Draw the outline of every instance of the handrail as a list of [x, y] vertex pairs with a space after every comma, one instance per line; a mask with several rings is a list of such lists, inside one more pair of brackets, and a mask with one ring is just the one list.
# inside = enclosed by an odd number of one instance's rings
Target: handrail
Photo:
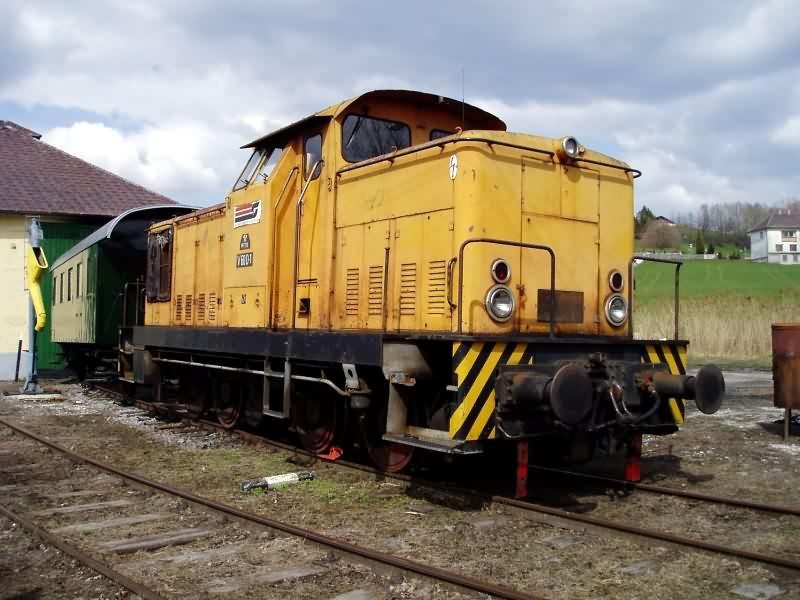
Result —
[[630, 337], [634, 336], [633, 329], [633, 267], [634, 261], [638, 260], [668, 264], [672, 264], [676, 265], [674, 277], [674, 339], [679, 340], [679, 273], [684, 261], [673, 259], [660, 258], [638, 255], [632, 256], [628, 266], [628, 299], [629, 315], [628, 320]]
[[458, 316], [458, 326], [457, 333], [462, 334], [463, 283], [463, 275], [464, 265], [463, 256], [466, 246], [473, 243], [485, 243], [540, 250], [545, 251], [550, 255], [550, 294], [552, 302], [550, 316], [550, 336], [555, 337], [555, 326], [557, 310], [557, 298], [555, 292], [555, 271], [556, 267], [554, 251], [548, 246], [537, 244], [526, 243], [490, 238], [471, 238], [464, 241], [459, 247], [458, 262], [459, 270], [458, 293], [458, 302], [457, 306]]
[[[470, 136], [460, 136], [455, 135], [440, 138], [414, 146], [378, 156], [344, 167], [336, 172], [337, 177], [345, 173], [383, 162], [387, 161], [391, 162], [398, 158], [436, 147], [443, 148], [446, 144], [468, 142], [482, 142], [492, 146], [500, 146], [514, 148], [545, 155], [552, 159], [557, 154], [553, 151], [484, 137]], [[633, 168], [612, 163], [579, 157], [571, 160], [573, 162], [582, 162], [604, 166], [633, 174], [634, 179], [642, 175], [641, 171]]]
[[292, 310], [291, 328], [295, 329], [296, 315], [297, 312], [296, 305], [297, 280], [299, 269], [299, 262], [301, 226], [301, 214], [305, 195], [311, 182], [317, 178], [312, 177], [325, 161], [319, 158], [313, 166], [303, 187], [296, 203], [295, 224], [294, 249], [294, 258], [292, 294]]
[[444, 137], [418, 145], [396, 151], [391, 153], [378, 156], [344, 167], [336, 172], [336, 176], [382, 162], [387, 161], [392, 161], [400, 157], [412, 154], [436, 147], [444, 148], [444, 146], [451, 143], [472, 142], [483, 142], [488, 144], [515, 148], [546, 155], [553, 159], [555, 152], [549, 150], [507, 142], [496, 140], [490, 138], [469, 136], [465, 137], [452, 136]]
[[269, 263], [269, 269], [267, 281], [270, 289], [269, 294], [267, 321], [267, 327], [272, 327], [273, 323], [273, 299], [275, 294], [274, 285], [274, 266], [276, 255], [277, 236], [275, 235], [276, 221], [276, 213], [277, 207], [295, 173], [299, 172], [299, 167], [294, 165], [287, 176], [281, 191], [277, 196], [273, 204], [271, 216], [272, 238], [272, 254]]

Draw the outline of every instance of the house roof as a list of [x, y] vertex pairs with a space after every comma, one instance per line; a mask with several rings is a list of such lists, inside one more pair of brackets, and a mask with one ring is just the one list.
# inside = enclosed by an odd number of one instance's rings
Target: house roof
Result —
[[771, 228], [800, 228], [800, 212], [794, 212], [787, 210], [778, 210], [748, 231], [748, 233]]
[[0, 120], [0, 212], [61, 215], [115, 216], [135, 207], [154, 205], [176, 204], [172, 200], [62, 151], [42, 141], [40, 134], [8, 121]]

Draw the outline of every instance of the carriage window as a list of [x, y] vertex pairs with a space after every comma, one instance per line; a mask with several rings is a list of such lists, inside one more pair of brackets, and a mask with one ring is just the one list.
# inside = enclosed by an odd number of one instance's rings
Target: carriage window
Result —
[[78, 263], [76, 267], [76, 284], [75, 297], [78, 298], [81, 296], [81, 271], [82, 263]]
[[345, 118], [342, 129], [342, 155], [348, 162], [358, 162], [410, 146], [410, 130], [407, 124], [352, 114]]
[[52, 282], [51, 297], [53, 307], [54, 306], [56, 305], [57, 280], [57, 276], [53, 275]]
[[172, 230], [168, 229], [150, 235], [148, 239], [148, 255], [146, 279], [146, 295], [148, 300], [152, 302], [163, 301], [168, 301], [170, 297], [171, 279], [171, 264], [172, 254], [171, 250]]
[[310, 178], [309, 176], [314, 166], [322, 158], [321, 149], [321, 134], [316, 134], [305, 139], [304, 169], [305, 177], [308, 179], [315, 179], [320, 176], [321, 165], [317, 167], [317, 168]]
[[73, 269], [69, 267], [67, 277], [67, 302], [71, 301], [72, 297], [71, 290], [72, 292], [72, 275]]
[[60, 275], [59, 280], [59, 303], [63, 303], [64, 281], [64, 274], [63, 271]]
[[432, 141], [440, 138], [449, 136], [454, 134], [454, 132], [447, 131], [439, 129], [432, 129], [430, 135], [430, 140]]
[[255, 150], [249, 159], [239, 177], [233, 188], [234, 191], [244, 188], [249, 182], [261, 158], [262, 154], [262, 150]]
[[281, 157], [283, 152], [282, 148], [276, 148], [270, 151], [264, 152], [265, 158], [261, 165], [260, 169], [259, 169], [255, 179], [256, 181], [268, 179]]

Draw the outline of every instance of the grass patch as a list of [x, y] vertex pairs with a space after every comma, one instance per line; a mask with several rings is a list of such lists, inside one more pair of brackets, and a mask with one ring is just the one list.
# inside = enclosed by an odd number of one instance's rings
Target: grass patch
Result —
[[[778, 322], [800, 322], [800, 267], [753, 263], [738, 261], [691, 261], [684, 264], [681, 270], [680, 289], [680, 337], [691, 340], [690, 357], [719, 358], [728, 366], [751, 366], [768, 367], [771, 363], [771, 324]], [[634, 308], [635, 337], [656, 339], [673, 337], [673, 268], [668, 265], [642, 264], [635, 269], [636, 285]]]

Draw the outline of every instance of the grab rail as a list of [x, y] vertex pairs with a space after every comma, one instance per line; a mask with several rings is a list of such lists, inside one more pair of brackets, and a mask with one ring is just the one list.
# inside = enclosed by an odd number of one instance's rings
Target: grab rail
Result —
[[550, 315], [550, 336], [555, 337], [555, 326], [557, 310], [557, 298], [555, 292], [555, 271], [556, 267], [554, 251], [548, 246], [543, 245], [510, 241], [491, 238], [471, 238], [464, 241], [460, 246], [457, 260], [459, 269], [458, 294], [458, 301], [457, 305], [458, 317], [458, 326], [457, 333], [462, 334], [463, 283], [464, 262], [463, 257], [464, 251], [467, 245], [474, 243], [484, 243], [509, 246], [546, 251], [550, 257], [550, 295], [552, 304]]
[[[485, 143], [491, 146], [500, 146], [514, 148], [545, 155], [552, 159], [555, 155], [555, 151], [483, 137], [471, 136], [460, 137], [451, 136], [441, 138], [425, 143], [378, 156], [342, 168], [335, 172], [337, 176], [386, 161], [392, 162], [397, 158], [409, 155], [436, 147], [442, 148], [446, 145], [467, 142], [476, 142]], [[575, 158], [570, 161], [589, 163], [616, 169], [633, 174], [634, 179], [641, 176], [642, 172], [633, 168], [597, 160], [584, 158]]]
[[295, 328], [297, 309], [296, 304], [297, 280], [299, 269], [301, 225], [301, 217], [304, 198], [310, 184], [313, 180], [318, 179], [314, 175], [318, 169], [325, 162], [319, 158], [313, 166], [303, 187], [296, 203], [295, 222], [294, 251], [294, 258], [292, 294], [292, 313], [291, 328]]
[[628, 271], [628, 299], [629, 315], [628, 319], [629, 329], [629, 335], [633, 338], [633, 264], [637, 260], [668, 264], [673, 264], [676, 266], [674, 276], [674, 339], [679, 340], [679, 274], [683, 261], [673, 259], [659, 258], [646, 256], [634, 255], [629, 262]]

